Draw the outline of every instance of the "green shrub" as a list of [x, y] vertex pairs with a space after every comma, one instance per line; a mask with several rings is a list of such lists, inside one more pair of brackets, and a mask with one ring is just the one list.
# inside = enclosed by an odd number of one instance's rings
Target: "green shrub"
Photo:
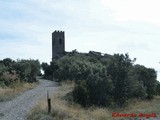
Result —
[[34, 82], [36, 81], [36, 77], [40, 72], [40, 64], [38, 60], [21, 60], [13, 61], [13, 60], [9, 58], [5, 58], [7, 59], [0, 60], [0, 86], [9, 86], [15, 84], [19, 82]]
[[52, 62], [51, 61], [51, 65], [44, 64], [42, 65], [45, 70], [45, 75], [53, 77], [60, 81], [69, 80], [74, 80], [76, 83], [73, 93], [74, 100], [79, 103], [83, 106], [93, 105], [102, 106], [106, 106], [115, 105], [119, 107], [125, 106], [127, 102], [134, 98], [143, 99], [147, 98], [152, 99], [155, 94], [160, 90], [159, 85], [157, 85], [157, 79], [156, 81], [157, 74], [155, 70], [151, 68], [147, 68], [143, 66], [139, 65], [134, 65], [135, 59], [130, 59], [128, 54], [115, 54], [106, 59], [105, 56], [99, 56], [97, 57], [93, 55], [79, 53], [74, 51], [66, 55]]
[[16, 71], [11, 72], [13, 73], [5, 72], [3, 72], [0, 77], [1, 83], [2, 83], [6, 86], [9, 86], [16, 83], [20, 81], [18, 77], [18, 73], [17, 75]]
[[81, 80], [77, 81], [77, 82], [74, 89], [73, 93], [74, 99], [77, 103], [79, 103], [83, 106], [85, 107], [86, 106], [89, 104], [89, 91], [87, 89], [87, 85], [85, 80]]

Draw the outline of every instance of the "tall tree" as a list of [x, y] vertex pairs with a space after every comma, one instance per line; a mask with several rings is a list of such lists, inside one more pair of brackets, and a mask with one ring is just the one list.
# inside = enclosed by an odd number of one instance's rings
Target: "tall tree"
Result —
[[107, 71], [113, 81], [114, 87], [115, 88], [114, 91], [114, 99], [118, 106], [122, 107], [126, 102], [129, 99], [127, 95], [128, 91], [128, 86], [130, 83], [127, 78], [128, 78], [128, 73], [131, 66], [132, 68], [132, 65], [134, 61], [130, 59], [128, 54], [122, 55], [124, 54], [115, 54], [111, 59], [111, 60], [107, 68]]

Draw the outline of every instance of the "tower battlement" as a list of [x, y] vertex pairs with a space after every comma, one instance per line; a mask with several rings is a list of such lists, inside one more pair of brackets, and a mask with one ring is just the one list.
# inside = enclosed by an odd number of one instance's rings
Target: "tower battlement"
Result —
[[64, 33], [64, 31], [55, 30], [54, 32], [60, 33]]

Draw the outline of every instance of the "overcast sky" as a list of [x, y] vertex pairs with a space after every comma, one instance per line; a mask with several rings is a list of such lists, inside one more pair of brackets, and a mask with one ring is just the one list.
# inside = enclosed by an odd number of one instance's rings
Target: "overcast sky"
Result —
[[42, 62], [50, 62], [52, 57], [51, 48], [51, 33], [55, 30], [60, 30], [65, 31], [66, 45], [66, 51], [71, 51], [76, 49], [80, 52], [87, 52], [92, 50], [104, 53], [112, 54], [117, 53], [128, 53], [132, 59], [137, 58], [136, 63], [152, 68], [156, 69], [159, 74], [160, 68], [160, 54], [159, 56], [160, 49], [159, 44], [160, 46], [160, 1], [158, 0], [0, 0], [0, 59], [8, 57], [14, 59], [30, 59], [28, 58], [38, 59]]

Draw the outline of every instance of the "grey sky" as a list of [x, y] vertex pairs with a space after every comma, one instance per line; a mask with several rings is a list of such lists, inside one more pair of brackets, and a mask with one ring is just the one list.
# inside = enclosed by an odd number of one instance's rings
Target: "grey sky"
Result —
[[0, 0], [0, 59], [4, 58], [9, 57], [13, 59], [30, 59], [28, 58], [38, 59], [42, 62], [51, 62], [51, 33], [55, 30], [61, 30], [65, 31], [66, 41], [66, 51], [70, 51], [76, 49], [80, 52], [88, 52], [89, 50], [93, 50], [98, 51], [104, 53], [112, 54], [117, 53], [128, 53], [132, 59], [137, 58], [136, 63], [144, 65], [147, 67], [155, 68], [159, 74], [160, 63], [160, 57], [158, 53], [160, 50], [160, 13], [159, 15], [160, 8], [160, 4], [159, 0], [90, 0], [81, 0], [79, 1], [73, 0], [8, 0]]

